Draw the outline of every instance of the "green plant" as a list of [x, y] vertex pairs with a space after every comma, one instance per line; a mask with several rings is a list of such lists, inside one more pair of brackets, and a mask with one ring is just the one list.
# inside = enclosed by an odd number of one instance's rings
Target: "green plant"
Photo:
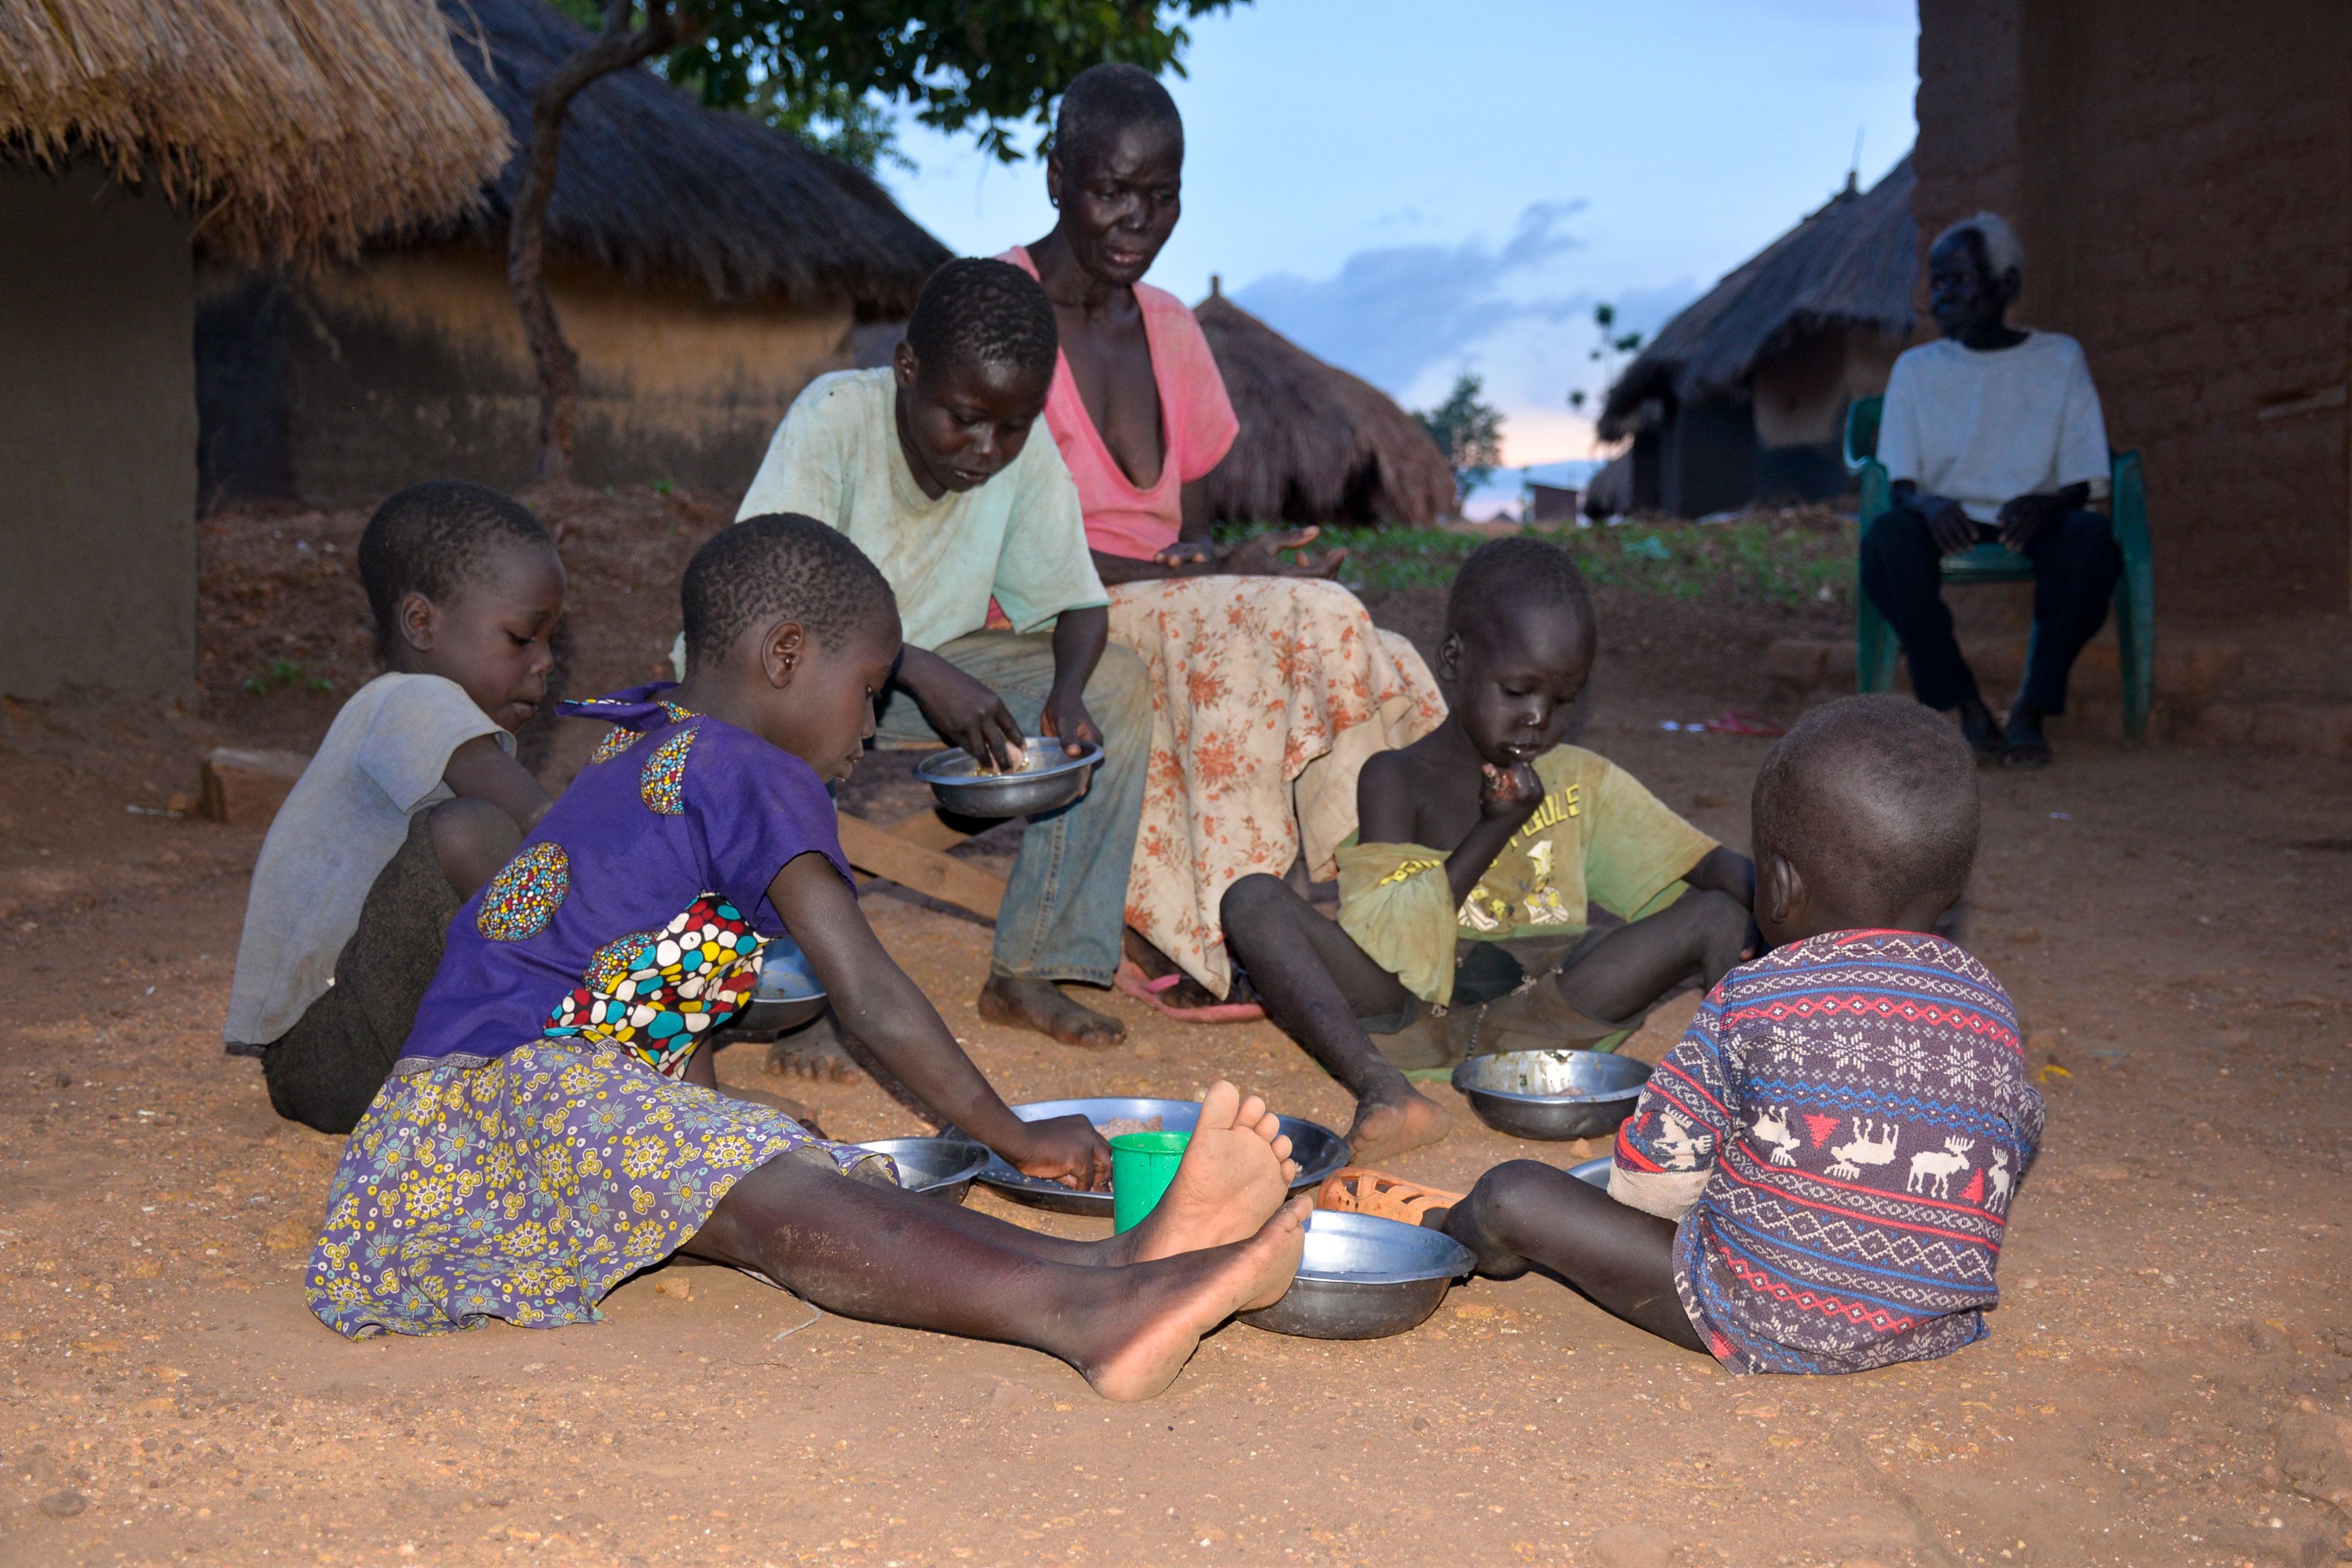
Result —
[[[1795, 527], [1768, 512], [1711, 524], [1650, 519], [1638, 525], [1528, 531], [1567, 550], [1590, 582], [1691, 599], [1711, 595], [1790, 605], [1822, 601], [1853, 603], [1856, 546], [1853, 528]], [[1375, 595], [1448, 585], [1462, 562], [1484, 539], [1475, 534], [1440, 529], [1327, 527], [1314, 547], [1342, 546], [1350, 552], [1341, 576], [1350, 588]], [[1253, 523], [1221, 526], [1218, 536], [1234, 541], [1288, 523]]]
[[267, 696], [270, 691], [299, 688], [312, 692], [331, 692], [334, 689], [332, 680], [324, 678], [308, 676], [303, 664], [283, 658], [272, 661], [240, 682], [243, 690], [256, 696]]
[[667, 478], [653, 479], [649, 487], [656, 494], [666, 498], [674, 495], [676, 489], [674, 480]]

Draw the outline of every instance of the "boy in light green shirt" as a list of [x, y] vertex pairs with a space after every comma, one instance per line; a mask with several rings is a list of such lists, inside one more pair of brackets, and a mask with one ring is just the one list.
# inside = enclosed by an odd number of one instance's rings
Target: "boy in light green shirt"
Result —
[[[804, 390], [780, 427], [738, 517], [801, 512], [845, 532], [879, 568], [897, 595], [905, 643], [877, 730], [882, 739], [949, 742], [1014, 767], [1025, 735], [1099, 744], [1104, 755], [1080, 801], [1032, 819], [1009, 880], [979, 1012], [992, 1021], [1032, 1028], [1068, 1044], [1104, 1047], [1123, 1038], [1123, 1024], [1064, 994], [1056, 981], [1108, 987], [1117, 966], [1150, 742], [1150, 698], [1142, 664], [1123, 648], [1108, 647], [1108, 599], [1088, 554], [1077, 490], [1053, 440], [1034, 438], [1058, 357], [1054, 310], [1034, 278], [1004, 262], [967, 258], [943, 266], [925, 286], [890, 368], [828, 374]], [[988, 629], [992, 597], [1012, 627]]]

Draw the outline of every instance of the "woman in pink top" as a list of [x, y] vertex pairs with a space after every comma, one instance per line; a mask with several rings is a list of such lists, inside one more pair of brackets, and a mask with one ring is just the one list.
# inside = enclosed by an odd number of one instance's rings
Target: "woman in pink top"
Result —
[[1444, 703], [1423, 662], [1402, 637], [1374, 628], [1359, 600], [1329, 579], [1345, 552], [1290, 562], [1282, 555], [1313, 542], [1314, 528], [1268, 533], [1227, 550], [1213, 543], [1202, 480], [1224, 457], [1239, 428], [1209, 346], [1191, 311], [1174, 296], [1141, 282], [1179, 216], [1183, 132], [1172, 99], [1147, 71], [1106, 64], [1079, 74], [1063, 97], [1047, 167], [1049, 193], [1061, 216], [1048, 237], [1003, 257], [1037, 275], [1057, 313], [1062, 352], [1045, 416], [1079, 489], [1089, 547], [1111, 597], [1110, 637], [1147, 661], [1155, 687], [1152, 750], [1127, 913], [1131, 936], [1119, 985], [1172, 1012], [1208, 1018], [1259, 1016], [1255, 1006], [1214, 1005], [1232, 990], [1218, 910], [1225, 888], [1245, 873], [1286, 873], [1302, 855], [1315, 878], [1336, 877], [1335, 848], [1354, 827], [1355, 777], [1366, 756], [1417, 740], [1444, 719]]

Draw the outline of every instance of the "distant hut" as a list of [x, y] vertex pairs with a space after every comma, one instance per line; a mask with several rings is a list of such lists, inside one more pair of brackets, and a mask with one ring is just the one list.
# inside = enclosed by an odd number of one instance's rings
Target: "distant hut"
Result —
[[1693, 517], [1757, 500], [1825, 499], [1847, 488], [1839, 445], [1845, 409], [1853, 398], [1884, 390], [1892, 363], [1914, 332], [1917, 246], [1910, 202], [1916, 181], [1908, 155], [1866, 194], [1849, 185], [1668, 322], [1610, 388], [1598, 426], [1604, 439], [1633, 438], [1628, 475], [1633, 507]]
[[[905, 318], [924, 279], [950, 254], [862, 173], [742, 115], [711, 110], [641, 68], [600, 79], [572, 102], [548, 224], [550, 293], [582, 365], [574, 476], [585, 484], [667, 481], [719, 489], [746, 486], [789, 403], [814, 375], [855, 363], [858, 323]], [[530, 91], [590, 35], [536, 0], [443, 0], [457, 58], [511, 126], [516, 154], [463, 220], [372, 246], [361, 266], [304, 275], [221, 270], [209, 275], [200, 324], [205, 500], [240, 496], [365, 497], [424, 477], [461, 477], [510, 488], [529, 479], [535, 456], [536, 379], [506, 276], [505, 234], [529, 132]]]
[[509, 156], [508, 126], [454, 59], [444, 22], [428, 0], [0, 0], [0, 531], [8, 540], [9, 569], [0, 585], [0, 691], [39, 699], [71, 682], [136, 695], [184, 696], [194, 690], [196, 416], [193, 353], [196, 250], [250, 260], [299, 260], [352, 251], [365, 235], [456, 217]]
[[1213, 282], [1213, 293], [1195, 309], [1241, 424], [1229, 455], [1206, 481], [1213, 516], [1222, 520], [1275, 520], [1314, 524], [1432, 523], [1456, 510], [1456, 489], [1447, 460], [1420, 425], [1380, 389], [1313, 356], [1227, 300]]

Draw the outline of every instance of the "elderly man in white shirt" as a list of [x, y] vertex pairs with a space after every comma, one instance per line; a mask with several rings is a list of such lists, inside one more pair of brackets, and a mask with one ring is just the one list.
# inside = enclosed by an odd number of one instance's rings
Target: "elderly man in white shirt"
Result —
[[[2105, 617], [2122, 564], [2108, 520], [2085, 504], [2106, 494], [2109, 458], [2100, 405], [2080, 344], [2063, 334], [2011, 328], [2005, 317], [2021, 285], [2021, 248], [2008, 223], [1981, 213], [1945, 230], [1929, 251], [1930, 308], [1946, 336], [1899, 356], [1885, 395], [1877, 452], [1893, 483], [1895, 507], [1872, 526], [1862, 549], [1861, 584], [1894, 628], [1907, 655], [1916, 693], [1930, 708], [1958, 710], [1964, 733], [1981, 759], [2021, 767], [2044, 767], [2052, 759], [2042, 720], [2063, 712], [2070, 668]], [[1991, 541], [2025, 554], [2035, 565], [2034, 641], [2023, 686], [2000, 728], [1960, 653], [1940, 591], [1938, 559]]]

